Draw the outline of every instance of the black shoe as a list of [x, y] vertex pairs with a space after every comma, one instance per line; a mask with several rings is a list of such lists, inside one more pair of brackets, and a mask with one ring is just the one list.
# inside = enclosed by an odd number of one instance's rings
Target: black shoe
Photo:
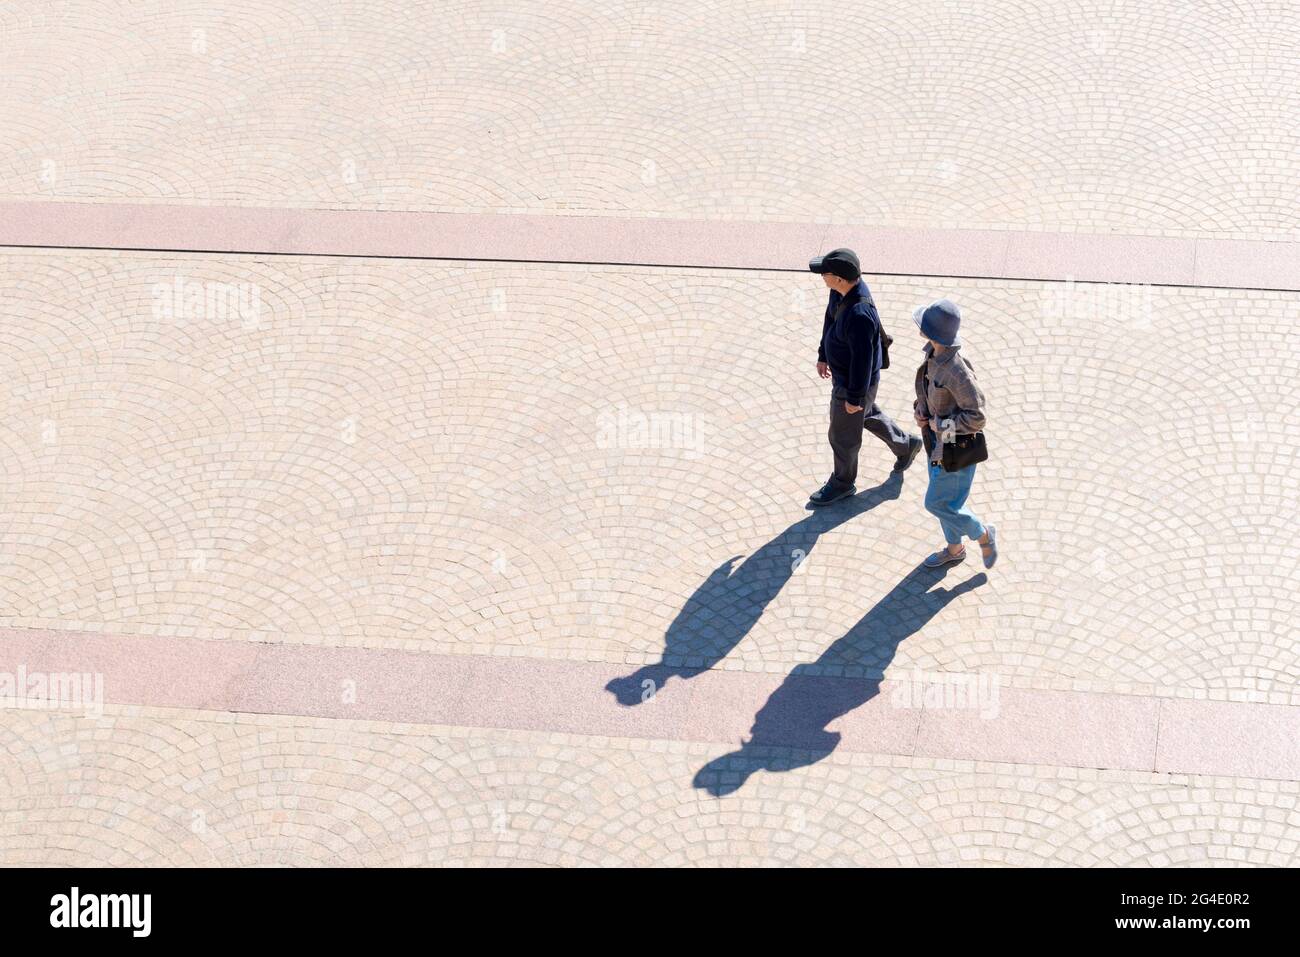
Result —
[[909, 440], [909, 451], [903, 455], [898, 457], [893, 468], [893, 472], [901, 472], [906, 470], [912, 463], [922, 449], [924, 444], [920, 437], [912, 436]]
[[810, 496], [809, 504], [814, 507], [821, 507], [829, 505], [841, 499], [855, 495], [857, 491], [856, 486], [852, 485], [842, 488], [836, 486], [828, 482]]

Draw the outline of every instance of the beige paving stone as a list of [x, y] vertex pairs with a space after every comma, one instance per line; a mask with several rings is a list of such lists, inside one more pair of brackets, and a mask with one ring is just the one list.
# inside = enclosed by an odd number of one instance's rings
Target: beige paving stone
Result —
[[720, 800], [692, 786], [693, 776], [717, 754], [710, 746], [531, 733], [142, 709], [110, 709], [99, 719], [48, 711], [0, 710], [0, 865], [288, 865], [303, 866], [716, 865], [1296, 866], [1300, 820], [1296, 783], [1160, 775], [836, 754], [816, 765], [754, 775], [741, 791]]
[[[892, 278], [872, 282], [887, 326], [899, 339], [880, 397], [885, 408], [905, 421], [915, 349], [908, 313], [915, 304], [948, 292], [966, 308], [968, 349], [990, 399], [991, 462], [981, 467], [971, 503], [1002, 531], [1004, 558], [988, 581], [935, 610], [923, 596], [892, 592], [937, 541], [918, 471], [842, 522], [808, 519], [802, 503], [830, 469], [824, 437], [826, 390], [812, 370], [820, 324], [816, 277], [719, 271], [11, 251], [0, 257], [0, 284], [10, 291], [0, 329], [0, 476], [6, 521], [0, 529], [0, 625], [606, 661], [633, 669], [668, 654], [672, 663], [784, 674], [792, 668], [987, 673], [1021, 686], [1295, 703], [1300, 669], [1294, 651], [1298, 546], [1278, 529], [1300, 490], [1286, 416], [1300, 398], [1300, 297], [1277, 293]], [[886, 481], [890, 459], [868, 436], [860, 485]], [[881, 626], [902, 643], [860, 634]]]
[[1300, 89], [1293, 79], [1300, 48], [1300, 11], [1286, 0], [1250, 0], [1229, 4], [1072, 0], [1068, 2], [883, 0], [838, 21], [812, 0], [730, 0], [721, 3], [559, 2], [344, 0], [111, 0], [97, 4], [10, 0], [0, 12], [7, 95], [0, 102], [0, 197], [341, 208], [576, 213], [1263, 238], [1300, 236]]

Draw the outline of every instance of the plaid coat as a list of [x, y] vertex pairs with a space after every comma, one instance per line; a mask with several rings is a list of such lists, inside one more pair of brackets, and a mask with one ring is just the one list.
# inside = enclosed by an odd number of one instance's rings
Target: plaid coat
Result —
[[[929, 343], [925, 347], [925, 359], [917, 371], [915, 379], [916, 399], [914, 407], [917, 417], [930, 420], [932, 429], [945, 442], [951, 442], [957, 435], [974, 433], [983, 430], [986, 420], [984, 412], [985, 397], [977, 382], [973, 368], [960, 354], [960, 346], [947, 347], [938, 355]], [[942, 442], [934, 442], [930, 460], [937, 464], [942, 458]]]

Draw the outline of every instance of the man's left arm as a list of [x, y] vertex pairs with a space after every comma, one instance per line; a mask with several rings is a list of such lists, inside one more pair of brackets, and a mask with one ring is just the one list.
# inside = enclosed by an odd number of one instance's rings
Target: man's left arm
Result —
[[872, 309], [865, 304], [854, 307], [856, 315], [852, 317], [853, 334], [851, 340], [852, 357], [846, 398], [850, 406], [863, 407], [873, 376], [878, 370], [879, 358], [879, 328]]

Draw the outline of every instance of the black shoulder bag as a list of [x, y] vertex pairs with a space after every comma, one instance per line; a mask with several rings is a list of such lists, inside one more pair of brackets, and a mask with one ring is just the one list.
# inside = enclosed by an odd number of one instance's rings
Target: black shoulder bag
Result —
[[[945, 472], [957, 472], [967, 467], [988, 460], [988, 452], [984, 431], [957, 435], [952, 442], [945, 442], [941, 458], [941, 465]], [[923, 440], [928, 458], [932, 454], [936, 438], [932, 429], [927, 425], [923, 430]], [[922, 379], [927, 397], [929, 388], [929, 378], [926, 372], [928, 365], [928, 359], [918, 371]], [[961, 360], [973, 370], [973, 365], [962, 356]]]

